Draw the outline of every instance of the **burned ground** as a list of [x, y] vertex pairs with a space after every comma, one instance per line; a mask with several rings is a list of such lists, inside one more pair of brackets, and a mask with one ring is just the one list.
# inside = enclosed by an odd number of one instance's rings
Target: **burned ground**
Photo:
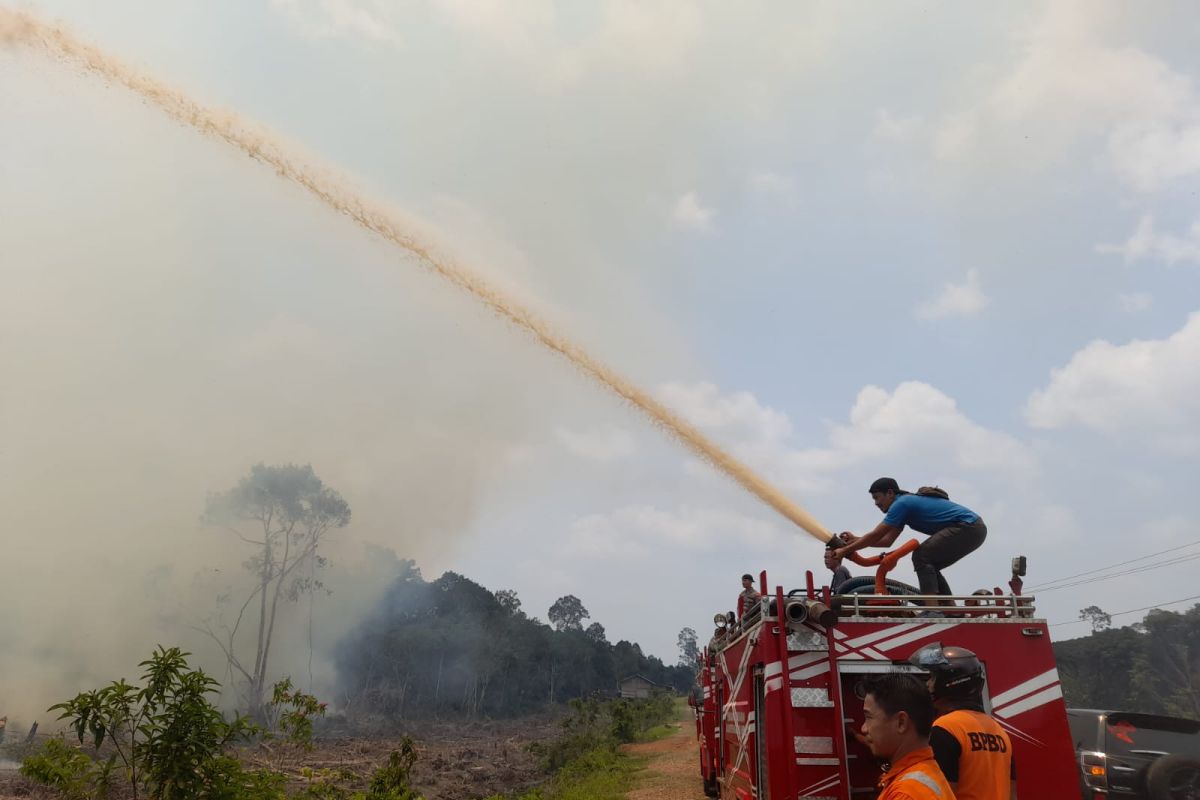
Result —
[[[547, 779], [537, 757], [528, 750], [531, 743], [551, 740], [560, 733], [560, 714], [544, 714], [513, 720], [454, 720], [414, 722], [400, 730], [374, 730], [365, 726], [355, 730], [341, 730], [318, 739], [311, 753], [286, 745], [262, 744], [242, 751], [243, 761], [249, 766], [270, 767], [288, 775], [298, 788], [304, 781], [301, 769], [346, 771], [348, 788], [364, 788], [372, 772], [385, 762], [390, 752], [399, 747], [404, 735], [413, 737], [419, 756], [413, 772], [413, 784], [427, 800], [470, 800], [525, 790]], [[9, 769], [0, 771], [0, 800], [15, 798], [39, 800], [59, 797]]]

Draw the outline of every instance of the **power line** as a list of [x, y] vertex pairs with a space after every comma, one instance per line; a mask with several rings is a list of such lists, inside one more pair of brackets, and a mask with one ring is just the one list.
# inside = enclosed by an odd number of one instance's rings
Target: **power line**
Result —
[[1078, 580], [1046, 586], [1036, 591], [1040, 594], [1064, 588], [1099, 582], [1122, 576], [1137, 574], [1192, 561], [1200, 558], [1200, 553], [1194, 553], [1182, 557], [1144, 565], [1104, 575], [1082, 578]]
[[1049, 587], [1061, 582], [1109, 570], [1118, 567], [1146, 560], [1157, 556], [1176, 551], [1200, 544], [1200, 539], [1188, 543], [1139, 557], [1078, 573], [1049, 580], [1041, 584], [1029, 587], [1028, 591], [1042, 591], [1044, 587]]
[[1045, 585], [1042, 589], [1028, 590], [1032, 593], [1043, 594], [1061, 589], [1074, 587], [1080, 585], [1096, 583], [1123, 576], [1138, 574], [1165, 567], [1174, 566], [1200, 559], [1200, 552], [1161, 562], [1157, 562], [1110, 574], [1084, 578], [1075, 581], [1053, 585]]
[[[1127, 610], [1107, 615], [1110, 617], [1116, 617], [1148, 610], [1161, 608], [1181, 603], [1200, 599], [1200, 595], [1197, 595], [1176, 600], [1135, 609]], [[1050, 624], [1051, 627], [1086, 622], [1087, 620], [1080, 619], [1078, 620], [1064, 621]]]

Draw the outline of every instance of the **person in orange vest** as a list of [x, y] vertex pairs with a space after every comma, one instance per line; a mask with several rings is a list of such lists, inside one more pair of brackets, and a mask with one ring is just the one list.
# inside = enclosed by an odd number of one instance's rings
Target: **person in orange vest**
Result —
[[910, 663], [929, 672], [927, 687], [937, 714], [930, 737], [930, 744], [938, 763], [960, 800], [1016, 800], [1016, 771], [1010, 737], [994, 719], [984, 712], [982, 694], [985, 681], [982, 664], [973, 652], [962, 647], [934, 644], [918, 649], [909, 659]]
[[934, 711], [928, 691], [919, 679], [908, 673], [891, 672], [872, 677], [865, 684], [863, 735], [873, 754], [888, 764], [888, 768], [878, 783], [879, 792], [877, 800], [955, 800], [955, 795], [937, 764], [928, 742]]

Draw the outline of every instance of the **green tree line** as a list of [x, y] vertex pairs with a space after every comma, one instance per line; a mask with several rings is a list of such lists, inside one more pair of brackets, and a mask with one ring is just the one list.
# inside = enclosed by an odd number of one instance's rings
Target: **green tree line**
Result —
[[1111, 617], [1096, 607], [1081, 610], [1081, 618], [1093, 625], [1092, 635], [1055, 643], [1054, 648], [1067, 706], [1167, 714], [1200, 719], [1200, 604], [1182, 612], [1153, 609], [1139, 624], [1111, 629]]
[[645, 655], [638, 644], [625, 641], [610, 643], [600, 623], [583, 624], [590, 616], [579, 599], [569, 595], [558, 600], [548, 612], [549, 625], [524, 613], [515, 591], [493, 591], [452, 571], [426, 582], [412, 560], [401, 561], [398, 575], [374, 613], [341, 642], [337, 659], [341, 702], [350, 709], [399, 718], [450, 714], [514, 716], [571, 699], [615, 691], [619, 680], [635, 673], [665, 687], [686, 692], [693, 679], [693, 665], [668, 666], [657, 657]]

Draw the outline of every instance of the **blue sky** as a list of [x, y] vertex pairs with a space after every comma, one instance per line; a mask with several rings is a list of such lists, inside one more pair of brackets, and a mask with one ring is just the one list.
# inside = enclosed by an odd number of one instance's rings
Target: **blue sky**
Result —
[[[278, 0], [250, 3], [35, 2], [26, 6], [194, 96], [265, 125], [410, 218], [415, 228], [713, 434], [833, 529], [867, 530], [879, 520], [864, 489], [881, 474], [910, 486], [936, 482], [985, 516], [991, 531], [986, 547], [947, 574], [963, 591], [1003, 583], [1010, 555], [1029, 555], [1033, 583], [1188, 543], [1200, 431], [1200, 58], [1193, 46], [1200, 22], [1187, 4], [1023, 3], [984, 8], [951, 3], [848, 8], [841, 4], [703, 3]], [[371, 542], [418, 559], [428, 576], [454, 568], [494, 588], [515, 588], [533, 615], [574, 592], [610, 632], [673, 660], [675, 633], [733, 605], [740, 573], [764, 568], [789, 587], [820, 566], [821, 546], [684, 452], [632, 412], [417, 267], [246, 159], [175, 124], [118, 90], [25, 51], [0, 51], [0, 249], [5, 284], [2, 357], [9, 380], [5, 481], [14, 494], [13, 556], [37, 564], [23, 581], [89, 574], [96, 560], [129, 575], [113, 604], [144, 592], [143, 571], [164, 569], [203, 602], [190, 566], [214, 557], [195, 520], [204, 492], [233, 482], [254, 461], [308, 461], [352, 502], [356, 517], [339, 554], [349, 570]], [[1186, 565], [1046, 594], [1038, 604], [1053, 623], [1091, 604], [1113, 612], [1189, 596]], [[363, 579], [327, 612], [345, 621], [370, 603]], [[24, 615], [53, 631], [70, 607], [49, 602]]]

